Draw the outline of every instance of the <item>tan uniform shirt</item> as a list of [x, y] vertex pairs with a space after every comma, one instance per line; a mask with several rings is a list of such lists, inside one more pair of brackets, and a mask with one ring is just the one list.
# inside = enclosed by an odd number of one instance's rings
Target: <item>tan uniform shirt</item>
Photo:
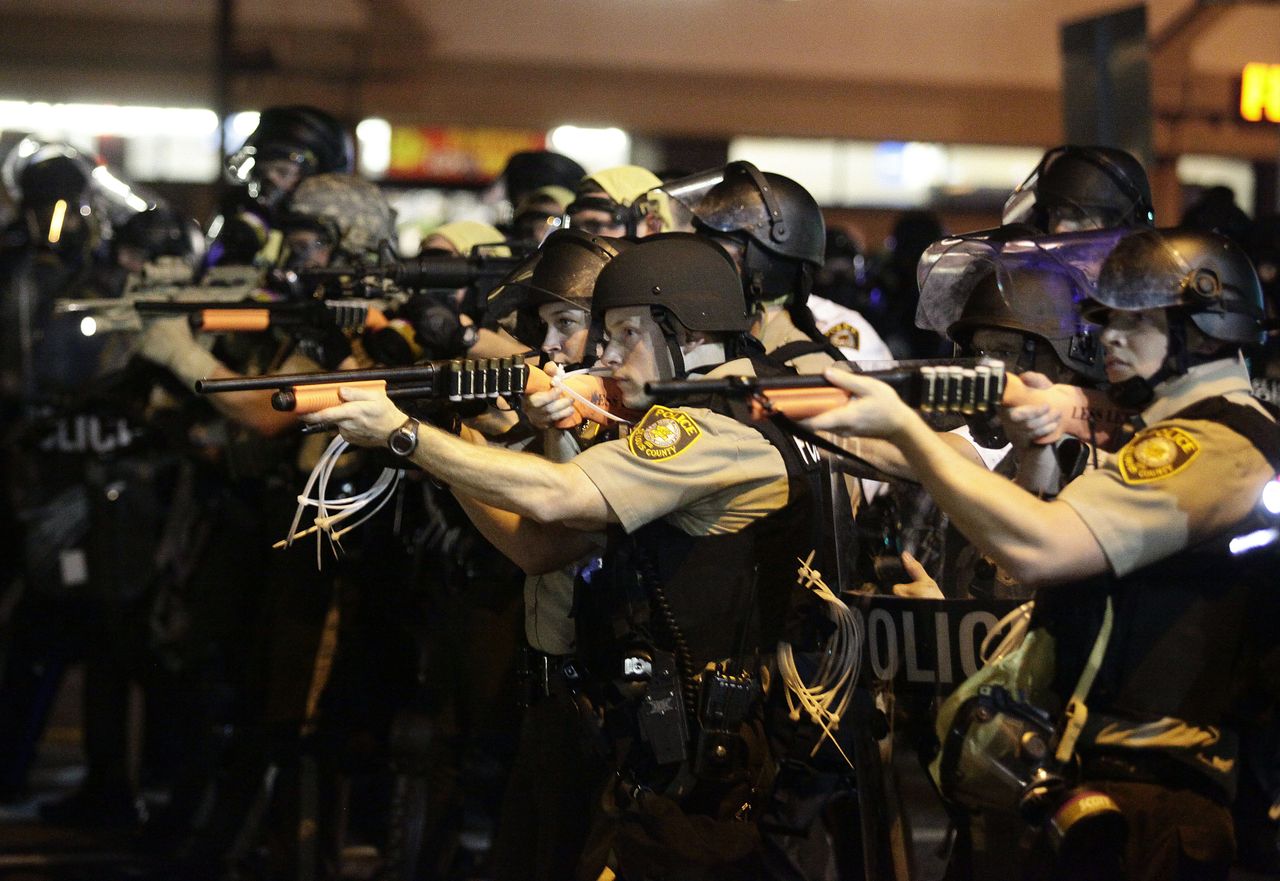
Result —
[[[767, 311], [765, 318], [765, 322], [760, 332], [760, 339], [766, 353], [771, 353], [785, 345], [795, 342], [812, 342], [811, 338], [795, 327], [790, 315], [785, 309]], [[828, 352], [819, 351], [789, 359], [786, 363], [794, 368], [800, 374], [817, 374], [836, 361]]]
[[[707, 409], [653, 407], [625, 439], [598, 444], [571, 461], [596, 485], [628, 533], [662, 517], [689, 535], [731, 534], [787, 504], [789, 490], [786, 469], [781, 454], [755, 429]], [[710, 372], [707, 377], [751, 374], [750, 362], [741, 360], [727, 363]]]
[[1265, 483], [1274, 476], [1264, 457], [1248, 440], [1216, 422], [1168, 418], [1198, 401], [1221, 395], [1233, 401], [1253, 405], [1247, 371], [1239, 360], [1219, 360], [1191, 368], [1185, 376], [1163, 383], [1157, 398], [1142, 414], [1146, 427], [1099, 469], [1082, 475], [1063, 489], [1058, 498], [1076, 511], [1097, 539], [1114, 573], [1120, 577], [1218, 534], [1244, 519], [1258, 502]]

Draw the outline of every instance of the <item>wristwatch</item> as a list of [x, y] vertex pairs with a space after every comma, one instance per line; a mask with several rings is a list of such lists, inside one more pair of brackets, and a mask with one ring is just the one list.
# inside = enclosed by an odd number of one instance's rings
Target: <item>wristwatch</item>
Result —
[[419, 420], [410, 416], [403, 424], [389, 434], [387, 443], [390, 450], [399, 456], [408, 457], [414, 452], [418, 443]]

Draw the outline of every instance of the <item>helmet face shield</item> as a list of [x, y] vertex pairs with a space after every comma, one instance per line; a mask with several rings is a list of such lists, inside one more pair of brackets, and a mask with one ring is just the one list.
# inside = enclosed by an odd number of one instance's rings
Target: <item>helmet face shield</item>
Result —
[[691, 175], [666, 182], [657, 190], [663, 193], [673, 202], [680, 205], [691, 217], [695, 208], [710, 191], [724, 179], [725, 167], [715, 167]]
[[1149, 184], [1143, 166], [1131, 155], [1117, 148], [1067, 145], [1049, 150], [1025, 181], [1016, 188], [1006, 202], [1002, 216], [1003, 224], [1027, 223], [1047, 232], [1063, 232], [1103, 228], [1120, 225], [1152, 226], [1154, 218]]
[[1101, 266], [1116, 242], [1132, 232], [1125, 229], [1045, 236], [1016, 236], [1016, 230], [1002, 228], [938, 241], [921, 259], [919, 274], [921, 292], [916, 323], [965, 345], [977, 328], [1001, 328], [1047, 341], [1063, 364], [1089, 379], [1101, 380], [1104, 374], [1092, 332], [1081, 311], [1094, 295]]
[[1097, 320], [1105, 309], [1132, 311], [1159, 308], [1177, 308], [1183, 311], [1203, 334], [1213, 339], [1241, 346], [1260, 344], [1264, 338], [1262, 320], [1264, 313], [1261, 287], [1250, 260], [1235, 243], [1218, 234], [1186, 229], [1164, 229], [1139, 231], [1118, 244], [1102, 266], [1093, 303], [1087, 309]]

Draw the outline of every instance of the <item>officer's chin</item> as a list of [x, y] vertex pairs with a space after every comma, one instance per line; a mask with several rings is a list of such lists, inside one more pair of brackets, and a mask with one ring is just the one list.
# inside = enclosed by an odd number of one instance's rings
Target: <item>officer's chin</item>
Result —
[[631, 381], [624, 379], [617, 379], [618, 386], [624, 405], [628, 408], [634, 410], [647, 410], [653, 403], [651, 398], [644, 392], [643, 387], [638, 387]]

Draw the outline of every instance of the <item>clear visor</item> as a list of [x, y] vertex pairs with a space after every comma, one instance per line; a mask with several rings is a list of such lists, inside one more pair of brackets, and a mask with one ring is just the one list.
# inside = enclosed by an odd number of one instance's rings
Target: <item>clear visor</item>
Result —
[[1129, 234], [1131, 230], [1108, 230], [1033, 237], [1010, 235], [1010, 229], [1002, 228], [944, 239], [929, 247], [922, 256], [918, 270], [920, 296], [916, 319], [917, 326], [945, 335], [960, 317], [977, 282], [994, 271], [1005, 303], [1015, 312], [1019, 311], [1016, 300], [1011, 294], [1020, 279], [1036, 277], [1051, 271], [1067, 280], [1077, 293], [1077, 302], [1094, 296], [1102, 264], [1120, 239]]
[[1037, 199], [1037, 187], [1040, 177], [1046, 166], [1047, 154], [1025, 180], [1015, 188], [1006, 201], [1002, 215], [1002, 225], [1027, 224], [1032, 222]]
[[1101, 322], [1105, 320], [1105, 311], [1111, 308], [1130, 311], [1177, 306], [1183, 302], [1183, 287], [1192, 280], [1192, 271], [1184, 259], [1160, 236], [1148, 233], [1139, 236], [1116, 251], [1107, 264], [1087, 311], [1091, 320]]
[[683, 209], [690, 220], [696, 207], [709, 191], [724, 179], [724, 167], [716, 167], [664, 183], [657, 191], [666, 195], [672, 203], [673, 210]]

